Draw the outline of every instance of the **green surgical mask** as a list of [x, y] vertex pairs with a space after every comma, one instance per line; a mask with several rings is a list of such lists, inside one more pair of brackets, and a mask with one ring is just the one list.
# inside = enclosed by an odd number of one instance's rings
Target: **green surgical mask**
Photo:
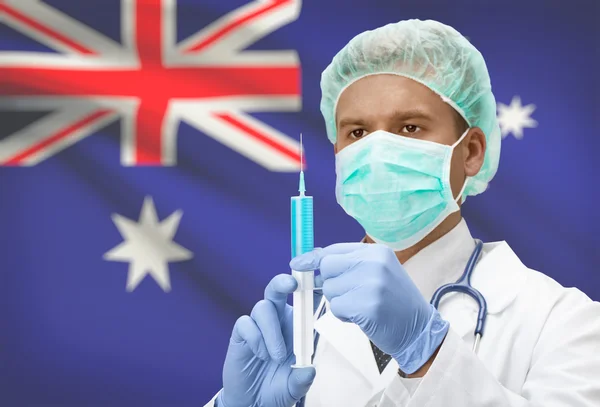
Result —
[[451, 146], [433, 142], [406, 137], [384, 131], [378, 130], [353, 143], [336, 154], [336, 200], [346, 212], [360, 223], [369, 237], [377, 243], [386, 245], [396, 251], [404, 250], [419, 242], [451, 214], [459, 210], [457, 202], [462, 195], [467, 182], [466, 178], [460, 193], [456, 198], [452, 194], [450, 179], [451, 159], [454, 148], [464, 139], [468, 130]]

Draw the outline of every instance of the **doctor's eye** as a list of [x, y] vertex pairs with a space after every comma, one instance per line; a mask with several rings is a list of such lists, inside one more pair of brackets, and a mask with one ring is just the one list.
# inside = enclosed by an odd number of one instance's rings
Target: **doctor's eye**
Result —
[[358, 139], [363, 137], [368, 133], [363, 129], [357, 129], [350, 132], [350, 136], [355, 139]]
[[403, 127], [401, 132], [406, 133], [415, 133], [421, 129], [418, 126], [414, 125], [407, 125]]

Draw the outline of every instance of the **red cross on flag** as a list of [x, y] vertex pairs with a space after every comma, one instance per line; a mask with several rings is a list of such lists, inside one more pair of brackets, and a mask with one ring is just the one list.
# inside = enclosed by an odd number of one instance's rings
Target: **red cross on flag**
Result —
[[271, 171], [297, 171], [300, 163], [299, 146], [295, 140], [265, 123], [250, 116], [248, 112], [297, 111], [301, 109], [299, 60], [295, 51], [249, 51], [244, 49], [266, 35], [295, 20], [300, 11], [300, 0], [256, 0], [234, 10], [181, 41], [177, 41], [176, 0], [121, 0], [121, 44], [45, 3], [34, 0], [0, 0], [0, 19], [11, 27], [57, 51], [57, 53], [0, 51], [0, 106], [1, 110], [32, 111], [46, 110], [52, 113], [0, 141], [0, 165], [28, 166], [37, 164], [89, 136], [111, 122], [121, 118], [121, 163], [126, 166], [145, 165], [175, 165], [177, 161], [177, 130], [179, 123], [183, 121]]

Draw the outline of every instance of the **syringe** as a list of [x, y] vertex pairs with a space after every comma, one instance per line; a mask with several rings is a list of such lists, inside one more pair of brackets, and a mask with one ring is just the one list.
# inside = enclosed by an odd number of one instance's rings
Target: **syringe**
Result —
[[[291, 367], [300, 368], [312, 365], [312, 356], [314, 352], [314, 311], [313, 307], [314, 271], [298, 271], [292, 270], [292, 274], [298, 282], [298, 287], [293, 294], [293, 349], [297, 362]], [[291, 240], [292, 258], [310, 251], [314, 250], [313, 207], [313, 198], [305, 195], [305, 187], [303, 167], [303, 150], [302, 135], [300, 135], [301, 150], [300, 155], [301, 165], [299, 185], [299, 196], [291, 196]]]

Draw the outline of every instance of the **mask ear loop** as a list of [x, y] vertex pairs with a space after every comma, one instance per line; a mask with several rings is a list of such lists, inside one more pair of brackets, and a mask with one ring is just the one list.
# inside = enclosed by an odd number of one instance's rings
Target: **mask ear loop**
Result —
[[463, 134], [462, 133], [461, 137], [450, 147], [454, 150], [455, 147], [462, 142], [471, 128], [467, 128]]
[[462, 187], [459, 193], [455, 199], [454, 201], [457, 203], [462, 196], [466, 188], [468, 181], [470, 177], [466, 176]]
[[[455, 199], [454, 200], [457, 204], [458, 202], [462, 196], [466, 188], [468, 181], [470, 177], [466, 176], [462, 187], [459, 193]], [[462, 142], [470, 129], [469, 127], [451, 147], [453, 151], [454, 150], [456, 146]]]

